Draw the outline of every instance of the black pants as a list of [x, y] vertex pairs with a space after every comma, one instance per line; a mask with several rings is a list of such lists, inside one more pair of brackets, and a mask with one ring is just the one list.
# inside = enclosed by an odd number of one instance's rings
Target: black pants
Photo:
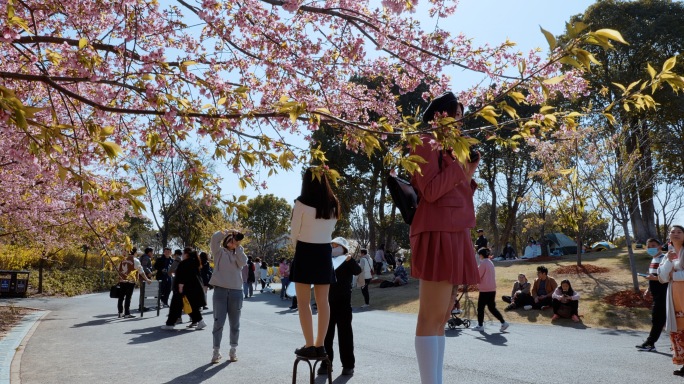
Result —
[[552, 299], [551, 297], [547, 297], [543, 299], [541, 299], [536, 303], [534, 303], [534, 299], [531, 305], [536, 309], [540, 309], [545, 306], [551, 306], [552, 304]]
[[167, 325], [173, 326], [180, 317], [181, 319], [183, 304], [183, 298], [182, 300], [183, 295], [178, 292], [174, 290], [172, 297], [171, 302], [169, 309], [169, 313], [166, 324]]
[[492, 315], [502, 323], [504, 323], [504, 319], [500, 312], [497, 309], [495, 303], [496, 291], [490, 292], [479, 292], [477, 313], [478, 321], [478, 325], [482, 326], [484, 321], [484, 311], [485, 305]]
[[334, 355], [333, 348], [333, 343], [335, 336], [335, 328], [337, 328], [338, 338], [338, 344], [341, 364], [345, 368], [355, 368], [355, 362], [352, 323], [352, 309], [350, 303], [342, 304], [330, 302], [330, 318], [327, 333], [325, 339], [324, 344], [328, 357], [332, 363]]
[[374, 262], [374, 266], [376, 274], [376, 275], [380, 275], [382, 274], [382, 270], [383, 264], [382, 262]]
[[364, 279], [365, 283], [365, 286], [361, 288], [362, 296], [363, 294], [365, 304], [368, 305], [369, 305], [369, 286], [371, 279]]
[[646, 341], [654, 345], [658, 340], [661, 334], [662, 330], [665, 325], [666, 321], [666, 293], [664, 292], [659, 295], [653, 295], [652, 320], [652, 325], [651, 330], [648, 337]]
[[136, 283], [122, 282], [120, 284], [119, 282], [120, 290], [117, 307], [119, 314], [130, 315], [130, 305], [135, 285]]
[[521, 308], [525, 306], [526, 305], [531, 305], [535, 302], [534, 301], [530, 294], [523, 293], [519, 293], [513, 300], [514, 304], [515, 303], [516, 307]]
[[560, 300], [556, 299], [552, 299], [552, 306], [554, 314], [564, 317], [559, 312], [559, 308], [560, 310], [561, 306], [566, 306], [570, 308], [570, 316], [578, 316], [578, 307], [579, 301], [577, 300], [571, 300], [563, 304]]
[[172, 278], [166, 274], [165, 273], [162, 277], [161, 275], [160, 284], [160, 300], [163, 304], [168, 306], [168, 300], [171, 292], [172, 286]]

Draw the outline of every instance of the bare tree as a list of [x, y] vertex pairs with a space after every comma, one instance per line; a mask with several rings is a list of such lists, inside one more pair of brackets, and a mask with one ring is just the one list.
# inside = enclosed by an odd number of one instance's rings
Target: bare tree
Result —
[[638, 151], [626, 146], [624, 140], [616, 135], [605, 137], [594, 134], [587, 138], [589, 160], [578, 165], [586, 181], [593, 189], [595, 197], [603, 208], [622, 228], [626, 241], [626, 246], [628, 251], [634, 291], [639, 293], [639, 285], [636, 272], [636, 266], [630, 229], [631, 218], [633, 217], [635, 206], [630, 199], [633, 195], [634, 189], [641, 185], [652, 185], [651, 174], [642, 172], [643, 166], [642, 162], [648, 160]]
[[[656, 224], [656, 230], [660, 239], [664, 241], [667, 237], [667, 230], [673, 223], [676, 216], [684, 205], [684, 190], [681, 183], [668, 181], [660, 184], [656, 184], [657, 191], [654, 197], [656, 204], [656, 216], [655, 220]], [[660, 219], [662, 218], [662, 225]]]
[[368, 248], [370, 244], [370, 232], [369, 228], [367, 215], [363, 212], [361, 207], [357, 207], [357, 208], [350, 212], [350, 225], [355, 239], [359, 244], [363, 248]]

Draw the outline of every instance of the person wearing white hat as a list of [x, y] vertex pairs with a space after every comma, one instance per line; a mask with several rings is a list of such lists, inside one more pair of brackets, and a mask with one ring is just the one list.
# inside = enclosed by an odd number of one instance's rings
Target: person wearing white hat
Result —
[[[333, 343], [335, 336], [335, 328], [337, 328], [340, 359], [343, 369], [341, 375], [353, 375], [355, 364], [352, 323], [352, 311], [351, 302], [352, 282], [355, 276], [361, 273], [362, 269], [349, 253], [349, 243], [343, 236], [332, 239], [332, 256], [344, 258], [341, 264], [333, 262], [334, 265], [340, 264], [335, 270], [336, 282], [330, 285], [328, 301], [330, 308], [330, 317], [324, 344], [329, 359], [332, 365], [334, 355], [333, 348]], [[328, 374], [328, 368], [324, 361], [318, 370], [318, 374]]]

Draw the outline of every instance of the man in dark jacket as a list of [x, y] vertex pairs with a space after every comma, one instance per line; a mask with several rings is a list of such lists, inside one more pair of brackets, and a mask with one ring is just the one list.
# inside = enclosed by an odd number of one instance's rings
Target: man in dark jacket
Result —
[[168, 272], [173, 262], [171, 255], [172, 254], [171, 249], [167, 247], [168, 248], [164, 248], [162, 257], [158, 258], [155, 262], [154, 267], [156, 271], [156, 280], [160, 281], [160, 299], [164, 306], [168, 306], [168, 298], [169, 298], [172, 286], [172, 279]]
[[[342, 375], [353, 375], [355, 363], [352, 324], [352, 309], [351, 304], [352, 282], [355, 276], [362, 272], [361, 268], [348, 252], [349, 247], [346, 239], [339, 237], [332, 240], [333, 253], [333, 257], [346, 257], [342, 263], [335, 269], [336, 282], [331, 284], [329, 292], [330, 318], [327, 332], [324, 343], [325, 349], [331, 364], [334, 356], [333, 345], [335, 334], [335, 327], [337, 327], [340, 358], [342, 365]], [[323, 362], [318, 370], [318, 374], [328, 374], [328, 367]]]
[[488, 248], [488, 240], [484, 235], [484, 230], [482, 229], [478, 229], [477, 231], [478, 237], [475, 242], [475, 246], [476, 250], [478, 250], [482, 248]]
[[644, 277], [648, 280], [649, 286], [644, 295], [646, 297], [651, 296], [653, 300], [652, 311], [652, 326], [648, 337], [643, 343], [636, 346], [637, 349], [644, 351], [656, 351], [655, 344], [658, 340], [665, 325], [666, 321], [666, 300], [668, 283], [661, 283], [658, 279], [658, 268], [660, 264], [665, 258], [664, 250], [662, 250], [660, 241], [653, 238], [647, 239], [647, 252], [652, 258], [649, 268], [649, 274]]

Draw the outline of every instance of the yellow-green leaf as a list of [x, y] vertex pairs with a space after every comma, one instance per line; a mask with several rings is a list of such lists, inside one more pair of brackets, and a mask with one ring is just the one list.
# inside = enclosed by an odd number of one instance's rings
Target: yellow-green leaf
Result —
[[664, 65], [663, 66], [663, 72], [669, 71], [675, 66], [676, 62], [676, 56], [674, 57], [672, 57], [665, 61]]
[[544, 80], [544, 84], [551, 85], [559, 83], [565, 79], [565, 75], [562, 75], [546, 79]]
[[141, 196], [145, 195], [147, 190], [146, 187], [140, 187], [142, 188], [132, 189], [129, 192], [130, 195], [135, 196]]
[[114, 142], [100, 142], [101, 147], [102, 146], [108, 157], [112, 158], [116, 158], [121, 152], [122, 154], [122, 150], [120, 146]]
[[612, 40], [617, 41], [623, 44], [628, 45], [629, 45], [623, 38], [621, 34], [617, 31], [612, 29], [601, 29], [594, 32], [596, 35]]
[[79, 49], [82, 49], [86, 47], [88, 43], [88, 39], [86, 38], [80, 38], [79, 41], [78, 45]]
[[544, 29], [540, 26], [541, 31], [544, 35], [549, 45], [551, 51], [552, 51], [556, 48], [557, 44], [556, 38], [549, 32]]
[[650, 64], [647, 64], [647, 70], [652, 80], [656, 75], [656, 70]]

